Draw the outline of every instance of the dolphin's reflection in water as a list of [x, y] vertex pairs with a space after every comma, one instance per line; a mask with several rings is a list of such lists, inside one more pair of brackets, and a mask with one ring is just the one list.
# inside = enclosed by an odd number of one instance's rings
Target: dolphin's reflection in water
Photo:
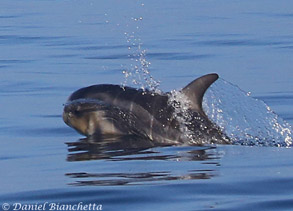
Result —
[[[114, 163], [120, 162], [121, 166], [126, 165], [119, 170], [124, 172], [118, 172], [114, 167], [113, 172], [102, 173], [104, 172], [91, 173], [85, 172], [74, 172], [68, 173], [65, 175], [76, 180], [69, 185], [83, 186], [91, 185], [92, 186], [106, 186], [129, 185], [142, 185], [151, 184], [155, 182], [164, 182], [178, 180], [186, 180], [209, 179], [217, 175], [217, 166], [219, 166], [219, 160], [220, 156], [215, 147], [211, 146], [176, 147], [170, 146], [159, 147], [151, 141], [133, 136], [125, 136], [121, 137], [102, 137], [93, 139], [89, 138], [80, 139], [75, 142], [67, 142], [69, 154], [66, 160], [70, 162], [77, 161], [85, 161], [94, 160], [109, 161], [108, 166]], [[124, 171], [129, 163], [135, 161], [146, 161], [145, 166], [149, 170], [145, 171], [140, 162], [135, 170], [131, 169], [131, 173]], [[166, 161], [166, 166], [164, 162], [158, 167], [157, 161]], [[197, 161], [196, 163], [191, 161]]]

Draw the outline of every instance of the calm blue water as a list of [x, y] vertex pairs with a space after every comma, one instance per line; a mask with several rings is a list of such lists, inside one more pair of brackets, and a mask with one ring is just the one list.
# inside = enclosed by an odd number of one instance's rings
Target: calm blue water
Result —
[[[147, 68], [155, 79], [161, 81], [160, 88], [165, 91], [181, 88], [197, 77], [207, 73], [217, 72], [223, 80], [214, 87], [208, 97], [216, 93], [217, 100], [224, 98], [222, 106], [230, 115], [222, 115], [225, 129], [234, 133], [239, 126], [263, 137], [274, 118], [261, 113], [265, 110], [253, 100], [244, 100], [237, 86], [246, 92], [251, 92], [251, 96], [266, 103], [281, 118], [276, 122], [284, 125], [283, 120], [293, 125], [293, 71], [293, 4], [290, 0], [278, 1], [269, 0], [251, 1], [176, 1], [172, 0], [154, 1], [121, 1], [117, 0], [103, 1], [19, 1], [1, 0], [0, 5], [0, 134], [0, 204], [8, 203], [11, 211], [14, 203], [41, 205], [45, 203], [55, 203], [61, 205], [91, 204], [95, 203], [101, 205], [103, 210], [293, 210], [293, 179], [292, 148], [273, 146], [272, 139], [280, 136], [272, 134], [267, 142], [269, 146], [187, 146], [147, 148], [125, 147], [118, 144], [96, 143], [89, 142], [63, 123], [61, 116], [64, 104], [68, 96], [77, 89], [92, 84], [104, 83], [133, 85], [132, 78], [139, 82], [138, 75], [125, 79], [122, 70], [133, 71], [136, 65], [142, 63], [134, 56], [146, 49], [143, 59], [151, 63]], [[252, 122], [255, 115], [259, 120], [246, 127], [241, 120], [248, 119]], [[139, 140], [128, 140], [130, 147]], [[227, 86], [223, 81], [235, 84]], [[236, 137], [242, 137], [238, 130]], [[278, 142], [285, 142], [279, 137]]]

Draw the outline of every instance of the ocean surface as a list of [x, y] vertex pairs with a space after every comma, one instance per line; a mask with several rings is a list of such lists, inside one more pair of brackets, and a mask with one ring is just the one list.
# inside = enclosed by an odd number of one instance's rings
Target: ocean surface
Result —
[[[293, 102], [293, 2], [288, 0], [277, 1], [273, 0], [246, 1], [232, 0], [219, 1], [193, 0], [178, 1], [172, 0], [143, 0], [71, 1], [1, 0], [0, 7], [0, 209], [5, 210], [68, 210], [233, 210], [293, 210], [293, 151], [292, 146]], [[221, 78], [205, 93], [204, 108], [209, 117], [221, 127], [235, 142], [231, 145], [176, 146], [147, 148], [139, 145], [138, 140], [128, 140], [126, 148], [123, 143], [91, 142], [64, 124], [62, 118], [63, 106], [70, 94], [81, 87], [101, 83], [118, 84], [167, 91], [180, 89], [199, 76], [216, 72]]]

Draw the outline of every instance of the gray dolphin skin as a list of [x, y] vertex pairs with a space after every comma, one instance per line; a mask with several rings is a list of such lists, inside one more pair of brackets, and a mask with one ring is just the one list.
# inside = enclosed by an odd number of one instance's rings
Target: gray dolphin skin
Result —
[[179, 92], [185, 95], [189, 102], [189, 107], [185, 112], [189, 117], [187, 122], [180, 122], [176, 116], [181, 114], [175, 112], [175, 107], [170, 103], [171, 93], [166, 93], [160, 94], [146, 90], [107, 84], [95, 85], [79, 89], [72, 94], [65, 105], [63, 115], [63, 119], [65, 123], [87, 137], [120, 136], [129, 135], [133, 135], [145, 138], [155, 143], [168, 145], [177, 144], [199, 145], [204, 143], [229, 144], [230, 140], [216, 125], [209, 120], [202, 108], [202, 101], [205, 92], [212, 83], [218, 79], [218, 74], [207, 74], [193, 81]]

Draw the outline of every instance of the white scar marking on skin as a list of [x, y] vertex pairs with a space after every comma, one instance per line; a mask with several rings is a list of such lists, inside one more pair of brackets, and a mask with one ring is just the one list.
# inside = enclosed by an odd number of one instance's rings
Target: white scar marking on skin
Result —
[[154, 140], [153, 139], [153, 128], [154, 116], [151, 116], [150, 127], [150, 135], [149, 133], [150, 139]]
[[117, 129], [113, 123], [113, 121], [109, 121], [109, 118], [105, 117], [105, 112], [101, 111], [96, 111], [95, 113], [95, 117], [93, 118], [95, 121], [92, 120], [92, 118], [90, 119], [89, 124], [89, 133], [90, 131], [93, 135], [95, 132], [95, 128], [96, 130], [97, 126], [100, 128], [102, 134], [116, 134], [121, 135], [122, 133], [121, 131]]
[[88, 134], [93, 135], [95, 131], [95, 129], [94, 125], [95, 125], [93, 120], [91, 117], [89, 120], [88, 130]]

